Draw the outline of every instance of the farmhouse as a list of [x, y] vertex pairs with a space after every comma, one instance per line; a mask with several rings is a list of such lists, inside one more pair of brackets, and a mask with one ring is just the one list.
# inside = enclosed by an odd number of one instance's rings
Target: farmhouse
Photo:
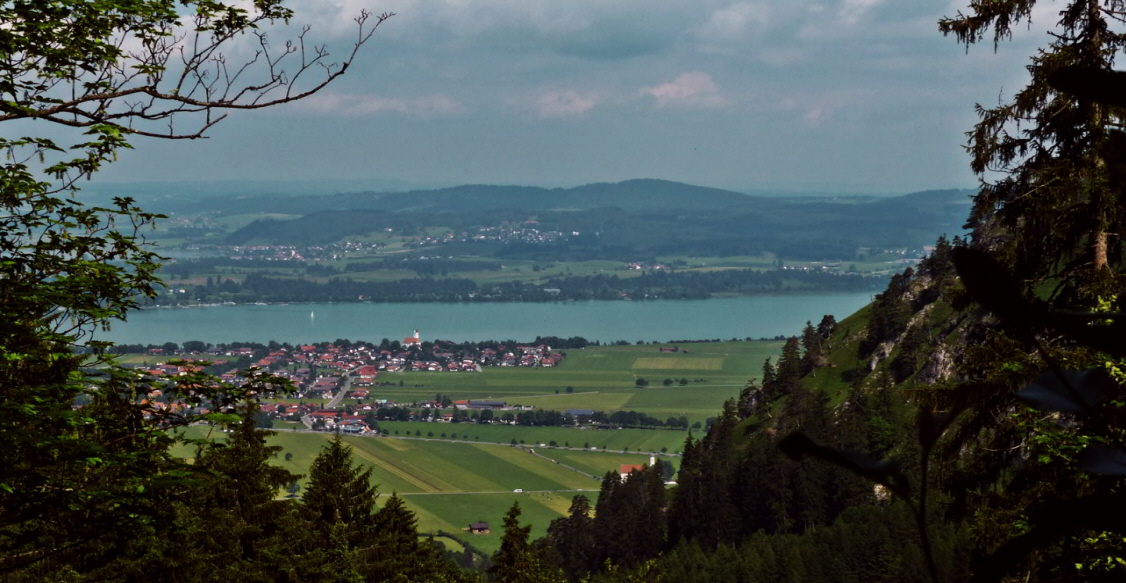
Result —
[[644, 472], [648, 466], [645, 464], [621, 464], [619, 472], [622, 476], [627, 476], [633, 472]]
[[358, 368], [355, 373], [359, 379], [368, 380], [377, 378], [378, 374], [378, 370], [376, 366], [370, 365], [365, 365]]
[[468, 530], [473, 534], [486, 534], [490, 533], [489, 524], [486, 522], [476, 522], [470, 524]]

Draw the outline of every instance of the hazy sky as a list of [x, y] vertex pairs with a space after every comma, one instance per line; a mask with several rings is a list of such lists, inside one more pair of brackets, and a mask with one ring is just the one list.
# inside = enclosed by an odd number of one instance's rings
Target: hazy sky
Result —
[[[963, 2], [900, 0], [298, 0], [296, 22], [312, 24], [309, 37], [328, 44], [334, 54], [343, 55], [355, 33], [349, 19], [364, 8], [398, 13], [381, 27], [346, 76], [312, 99], [270, 110], [237, 113], [202, 141], [159, 143], [144, 139], [101, 177], [107, 180], [277, 179], [299, 180], [383, 178], [429, 183], [485, 183], [560, 186], [635, 178], [658, 178], [736, 189], [766, 188], [896, 192], [974, 185], [962, 144], [975, 119], [974, 103], [992, 104], [1024, 85], [1027, 57], [1056, 18], [1050, 4], [1038, 12], [1030, 28], [994, 52], [990, 43], [966, 49], [937, 31], [936, 20], [963, 9]], [[275, 31], [270, 38], [280, 45], [285, 31]]]

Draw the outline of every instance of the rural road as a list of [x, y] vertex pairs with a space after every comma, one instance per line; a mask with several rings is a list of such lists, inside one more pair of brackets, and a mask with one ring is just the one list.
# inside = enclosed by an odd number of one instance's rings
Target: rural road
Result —
[[335, 409], [343, 399], [350, 389], [352, 379], [351, 375], [360, 367], [357, 367], [344, 373], [342, 386], [325, 406], [326, 409]]

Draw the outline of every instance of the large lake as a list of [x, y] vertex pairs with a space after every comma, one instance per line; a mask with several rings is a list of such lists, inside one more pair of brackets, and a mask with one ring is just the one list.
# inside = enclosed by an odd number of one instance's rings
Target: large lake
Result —
[[724, 298], [701, 300], [601, 301], [544, 303], [409, 303], [405, 304], [363, 303], [213, 306], [193, 308], [141, 310], [130, 315], [127, 322], [115, 322], [111, 330], [97, 336], [121, 344], [154, 344], [195, 340], [213, 343], [241, 341], [296, 343], [330, 341], [341, 338], [379, 342], [382, 338], [401, 339], [417, 329], [424, 340], [440, 339], [458, 341], [495, 339], [528, 342], [537, 336], [582, 337], [603, 342], [644, 340], [649, 341], [787, 336], [799, 334], [806, 321], [816, 323], [827, 313], [841, 320], [872, 300], [872, 292], [854, 292]]

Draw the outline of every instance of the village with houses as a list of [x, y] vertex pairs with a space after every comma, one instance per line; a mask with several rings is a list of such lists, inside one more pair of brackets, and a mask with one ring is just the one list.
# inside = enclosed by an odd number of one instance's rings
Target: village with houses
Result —
[[[450, 400], [439, 395], [434, 399], [399, 402], [377, 396], [379, 386], [403, 386], [403, 379], [388, 380], [397, 372], [480, 372], [484, 366], [517, 367], [554, 367], [564, 359], [565, 353], [546, 344], [512, 345], [501, 343], [456, 343], [444, 341], [423, 341], [418, 330], [399, 341], [377, 344], [344, 341], [299, 345], [209, 346], [200, 351], [168, 346], [146, 348], [145, 355], [163, 360], [152, 365], [144, 364], [135, 367], [138, 373], [152, 377], [170, 379], [203, 369], [216, 374], [222, 382], [237, 385], [244, 381], [243, 371], [251, 368], [267, 372], [291, 383], [294, 392], [286, 398], [265, 400], [259, 407], [268, 420], [301, 421], [307, 429], [357, 434], [375, 434], [378, 420], [455, 422], [516, 423], [515, 411], [532, 411], [531, 405], [516, 405], [494, 400]], [[179, 409], [181, 404], [160, 401], [160, 390], [150, 395], [158, 408]]]

